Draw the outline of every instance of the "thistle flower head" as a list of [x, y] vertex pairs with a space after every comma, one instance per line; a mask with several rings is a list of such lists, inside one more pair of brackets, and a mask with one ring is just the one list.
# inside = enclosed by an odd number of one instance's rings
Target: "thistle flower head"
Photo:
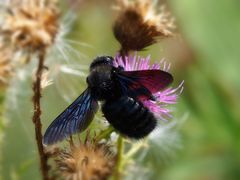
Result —
[[[158, 92], [153, 94], [156, 100], [154, 101], [149, 99], [142, 102], [144, 106], [149, 108], [149, 110], [155, 114], [159, 119], [164, 120], [171, 118], [171, 111], [168, 107], [167, 105], [174, 104], [177, 102], [178, 95], [182, 92], [183, 88], [183, 82], [176, 88], [174, 88], [170, 87]], [[117, 55], [114, 60], [114, 66], [116, 67], [120, 66], [124, 68], [125, 71], [145, 70], [149, 70], [153, 69], [158, 70], [169, 71], [170, 67], [170, 64], [168, 64], [163, 60], [162, 60], [151, 65], [150, 62], [150, 56], [144, 58], [136, 55], [132, 56], [127, 56], [123, 58], [122, 56]]]
[[111, 151], [108, 145], [104, 144], [98, 144], [95, 140], [91, 140], [87, 137], [84, 143], [81, 142], [77, 145], [71, 143], [69, 150], [64, 150], [60, 151], [56, 161], [59, 168], [58, 168], [60, 175], [66, 179], [91, 179], [93, 180], [106, 179], [112, 174], [115, 162], [115, 157]]
[[120, 43], [122, 47], [122, 50], [127, 51], [137, 51], [142, 50], [148, 46], [153, 44], [157, 42], [157, 38], [167, 37], [173, 35], [172, 30], [175, 28], [174, 21], [169, 12], [166, 11], [165, 6], [160, 7], [159, 11], [157, 11], [155, 6], [152, 1], [146, 0], [136, 0], [132, 1], [128, 0], [118, 0], [118, 3], [115, 9], [118, 11], [118, 16], [114, 24], [113, 28], [115, 37]]
[[41, 3], [41, 1], [35, 0], [37, 1], [29, 0], [25, 1], [21, 0], [22, 1], [14, 1], [6, 5], [5, 9], [4, 18], [1, 22], [0, 32], [6, 41], [6, 42], [10, 41], [13, 46], [17, 49], [24, 49], [37, 50], [41, 48], [50, 46], [54, 41], [58, 28], [58, 19], [59, 15], [58, 11], [56, 7], [55, 1], [46, 1], [45, 3]]

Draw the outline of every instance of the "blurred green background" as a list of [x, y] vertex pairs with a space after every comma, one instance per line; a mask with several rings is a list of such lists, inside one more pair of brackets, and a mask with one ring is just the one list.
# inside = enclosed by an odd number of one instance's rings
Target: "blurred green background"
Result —
[[[184, 40], [177, 38], [162, 41], [141, 54], [150, 54], [153, 60], [160, 59], [164, 56], [172, 65], [172, 72], [175, 78], [175, 85], [185, 80], [184, 91], [176, 108], [175, 118], [182, 117], [186, 112], [189, 116], [180, 129], [182, 136], [182, 149], [176, 151], [177, 155], [166, 163], [159, 164], [151, 169], [155, 175], [148, 179], [175, 180], [240, 180], [240, 104], [240, 79], [239, 75], [240, 61], [240, 0], [234, 0], [165, 0], [175, 17], [180, 32]], [[34, 137], [33, 126], [31, 120], [32, 113], [31, 100], [31, 74], [20, 80], [13, 81], [15, 84], [8, 96], [4, 96], [5, 88], [1, 94], [1, 99], [7, 100], [9, 106], [2, 110], [6, 116], [7, 123], [1, 123], [0, 128], [2, 140], [0, 145], [1, 161], [0, 173], [3, 180], [14, 179], [40, 179]], [[114, 56], [119, 47], [111, 31], [114, 13], [111, 9], [112, 1], [83, 1], [77, 8], [77, 18], [73, 25], [72, 30], [68, 38], [80, 42], [89, 44], [91, 46], [79, 45], [73, 46], [84, 55], [74, 59], [73, 65], [82, 64], [88, 65], [95, 56], [106, 54]], [[45, 129], [51, 120], [69, 103], [64, 96], [73, 100], [83, 89], [85, 85], [82, 76], [66, 76], [60, 78], [59, 83], [51, 86], [44, 90], [42, 102], [43, 108], [43, 128]], [[59, 86], [64, 85], [63, 79], [71, 84], [68, 88]], [[32, 65], [24, 67], [27, 71]], [[12, 95], [16, 95], [15, 100]]]

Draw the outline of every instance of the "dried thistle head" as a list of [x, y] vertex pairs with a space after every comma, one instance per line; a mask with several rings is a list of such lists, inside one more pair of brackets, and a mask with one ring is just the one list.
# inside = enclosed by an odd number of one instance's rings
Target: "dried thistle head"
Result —
[[112, 173], [114, 168], [115, 160], [115, 156], [111, 151], [108, 145], [104, 144], [99, 144], [93, 140], [87, 138], [84, 143], [81, 142], [77, 145], [71, 143], [69, 150], [61, 150], [56, 157], [57, 166], [58, 166], [57, 174], [65, 179], [74, 180], [82, 180], [86, 179], [93, 180], [103, 180], [109, 178]]
[[11, 60], [11, 51], [10, 51], [6, 48], [0, 43], [0, 85], [1, 87], [7, 85], [8, 83], [8, 79], [13, 73], [13, 68], [12, 64], [10, 60]]
[[58, 30], [58, 23], [59, 15], [58, 10], [56, 6], [56, 1], [44, 1], [46, 2], [36, 0], [18, 1], [15, 0], [8, 5], [5, 17], [1, 25], [0, 31], [5, 39], [10, 40], [10, 41], [14, 48], [19, 49], [29, 49], [35, 51], [41, 48], [49, 47], [53, 43]]
[[160, 7], [159, 11], [157, 11], [155, 6], [152, 1], [148, 0], [133, 0], [135, 1], [127, 0], [117, 0], [118, 4], [115, 8], [118, 12], [118, 16], [114, 24], [113, 28], [114, 34], [116, 38], [120, 43], [122, 47], [122, 50], [127, 51], [137, 51], [142, 50], [148, 46], [156, 43], [158, 38], [168, 37], [173, 35], [172, 30], [175, 28], [174, 21], [169, 12], [167, 12], [164, 6]]

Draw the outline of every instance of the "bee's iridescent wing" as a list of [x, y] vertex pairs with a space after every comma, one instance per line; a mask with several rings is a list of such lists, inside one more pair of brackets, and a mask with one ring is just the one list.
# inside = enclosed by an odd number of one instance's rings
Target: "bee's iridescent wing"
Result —
[[171, 74], [167, 72], [159, 70], [143, 70], [139, 71], [121, 71], [117, 73], [116, 74], [118, 80], [123, 93], [128, 96], [137, 98], [142, 100], [152, 98], [152, 94], [157, 92], [167, 87], [173, 80], [173, 78]]
[[98, 104], [97, 103], [92, 97], [90, 93], [89, 89], [86, 89], [75, 101], [56, 118], [50, 125], [47, 129], [44, 135], [43, 139], [43, 143], [46, 144], [53, 144], [66, 138], [73, 134], [78, 133], [76, 132], [81, 132], [87, 128], [87, 127], [91, 122], [98, 108]]
[[142, 70], [140, 71], [123, 71], [122, 74], [127, 77], [141, 84], [148, 89], [151, 93], [155, 93], [165, 88], [170, 84], [173, 82], [173, 78], [171, 74], [167, 72], [160, 70]]

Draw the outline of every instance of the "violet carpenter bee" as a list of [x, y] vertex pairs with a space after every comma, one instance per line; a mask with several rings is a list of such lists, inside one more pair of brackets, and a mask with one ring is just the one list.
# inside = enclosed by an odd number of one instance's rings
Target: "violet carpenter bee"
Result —
[[50, 124], [45, 133], [43, 140], [43, 144], [53, 144], [66, 138], [78, 132], [82, 132], [86, 129], [93, 119], [95, 114], [98, 109], [98, 101], [102, 101], [102, 111], [106, 119], [115, 129], [118, 132], [122, 135], [134, 139], [139, 139], [145, 137], [152, 131], [153, 131], [157, 124], [157, 119], [149, 109], [143, 105], [142, 101], [148, 99], [155, 100], [153, 94], [167, 87], [173, 80], [172, 75], [167, 72], [160, 70], [149, 70], [129, 71], [125, 71], [121, 66], [117, 67], [113, 67], [113, 58], [109, 56], [100, 56], [93, 60], [90, 66], [90, 73], [87, 78], [87, 82], [88, 86], [86, 90]]

